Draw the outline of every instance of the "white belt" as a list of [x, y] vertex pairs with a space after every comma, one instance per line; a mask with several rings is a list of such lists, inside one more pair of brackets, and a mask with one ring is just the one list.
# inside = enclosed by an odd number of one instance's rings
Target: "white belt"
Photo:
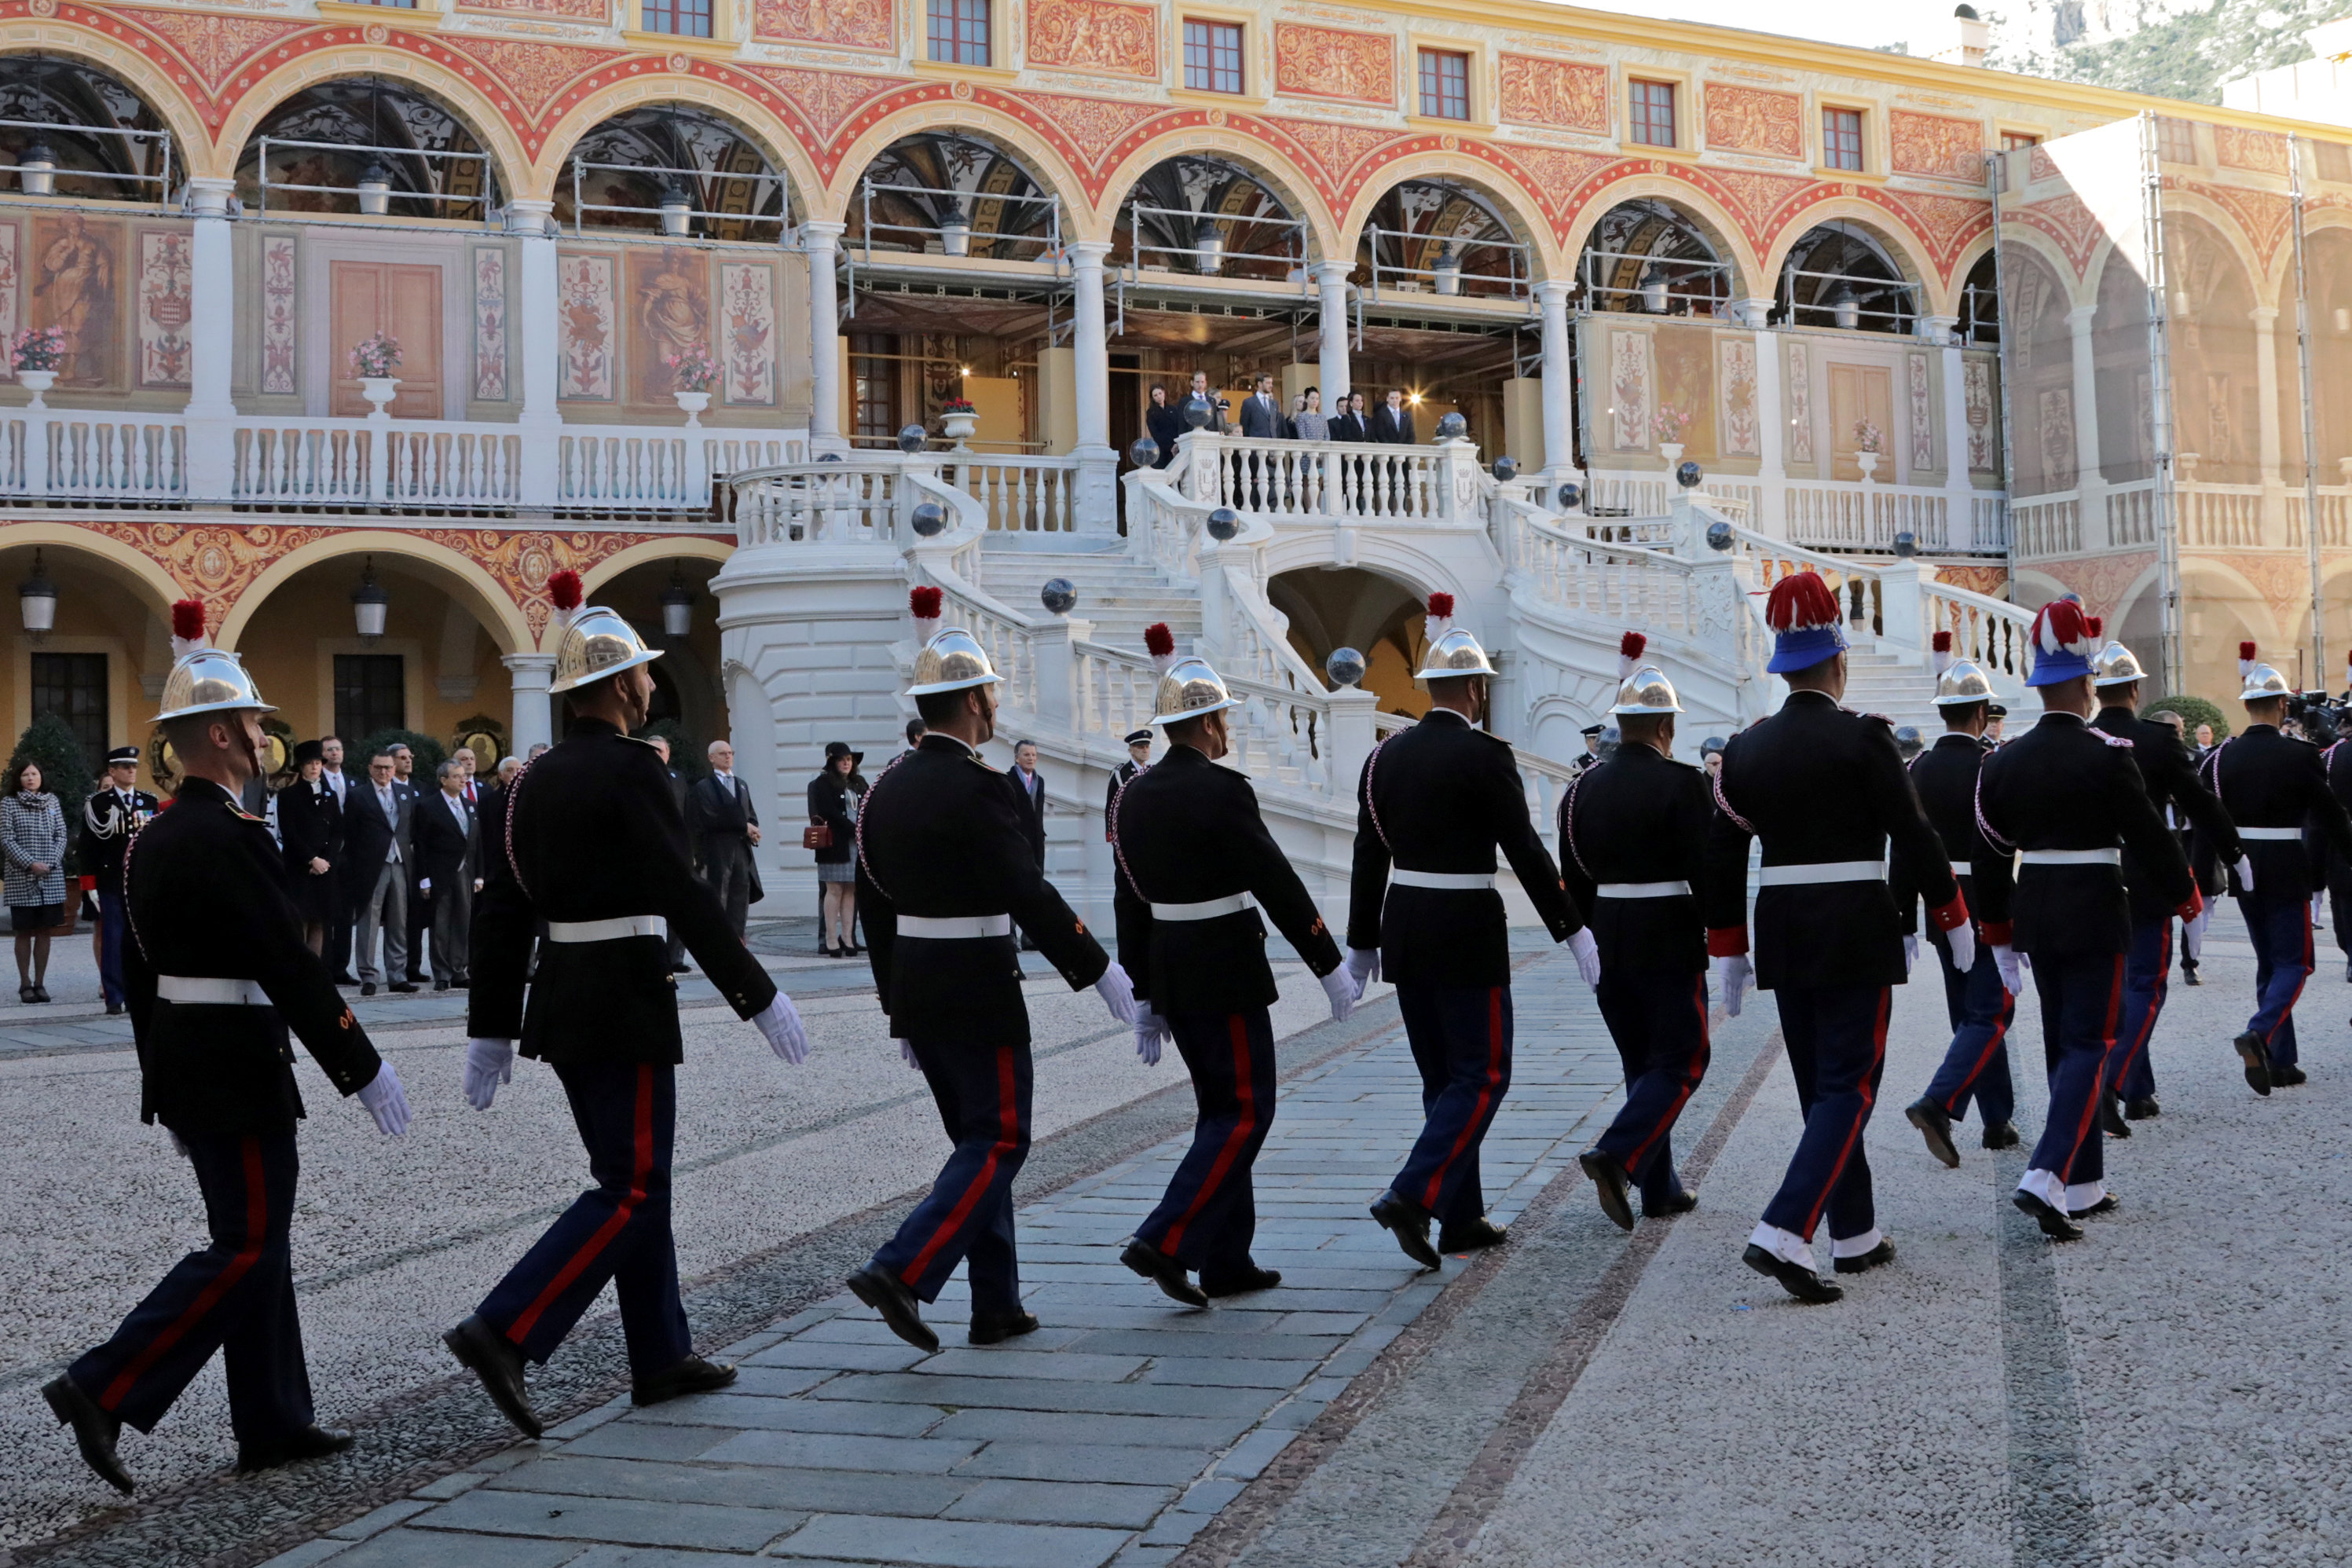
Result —
[[2248, 826], [2241, 825], [2236, 829], [2241, 839], [2294, 841], [2301, 839], [2302, 830], [2297, 827], [2275, 827]]
[[931, 940], [971, 940], [1012, 936], [1013, 923], [1009, 913], [990, 915], [957, 917], [924, 917], [899, 915], [896, 922], [898, 935]]
[[1669, 880], [1636, 883], [1604, 883], [1597, 885], [1597, 894], [1602, 898], [1633, 900], [1667, 898], [1691, 895], [1692, 889], [1687, 880]]
[[1150, 911], [1154, 920], [1181, 922], [1203, 921], [1240, 912], [1255, 907], [1252, 895], [1246, 891], [1222, 898], [1189, 903], [1150, 903]]
[[1391, 885], [1452, 890], [1475, 890], [1491, 889], [1494, 884], [1494, 873], [1453, 873], [1421, 871], [1395, 868], [1391, 873]]
[[2025, 865], [2066, 866], [2083, 866], [2093, 865], [2121, 866], [2121, 852], [2118, 847], [2065, 850], [2023, 850], [2021, 857]]
[[1842, 862], [1803, 863], [1762, 867], [1759, 885], [1764, 887], [1885, 880], [1887, 873], [1884, 863], [1877, 861], [1847, 861]]
[[1948, 863], [1948, 868], [1955, 877], [1973, 875], [1972, 862], [1954, 860]]
[[666, 918], [656, 915], [640, 915], [584, 921], [548, 921], [549, 941], [561, 943], [586, 943], [645, 936], [666, 940], [669, 930]]
[[265, 1006], [272, 1005], [257, 982], [245, 979], [159, 975], [157, 979], [157, 995], [176, 1004]]

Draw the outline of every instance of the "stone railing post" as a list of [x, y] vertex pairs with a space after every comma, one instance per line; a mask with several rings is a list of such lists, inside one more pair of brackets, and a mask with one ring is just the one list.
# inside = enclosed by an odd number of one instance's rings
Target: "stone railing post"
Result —
[[1438, 442], [1433, 465], [1438, 515], [1443, 521], [1465, 526], [1484, 526], [1486, 520], [1481, 495], [1475, 447], [1467, 438]]
[[1081, 710], [1077, 690], [1077, 661], [1073, 645], [1092, 636], [1092, 623], [1080, 618], [1057, 616], [1034, 627], [1030, 637], [1036, 685], [1036, 713], [1042, 722], [1076, 733]]
[[1333, 690], [1328, 698], [1330, 730], [1327, 752], [1329, 766], [1329, 792], [1336, 799], [1352, 800], [1363, 765], [1375, 742], [1375, 716], [1379, 709], [1376, 694], [1354, 687]]
[[1911, 654], [1926, 648], [1925, 618], [1922, 587], [1932, 569], [1916, 558], [1900, 558], [1879, 569], [1881, 638], [1903, 654]]

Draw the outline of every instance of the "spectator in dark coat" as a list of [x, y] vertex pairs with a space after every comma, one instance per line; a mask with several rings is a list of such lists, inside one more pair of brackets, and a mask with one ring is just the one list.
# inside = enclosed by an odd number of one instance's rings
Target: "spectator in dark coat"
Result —
[[295, 904], [302, 916], [305, 944], [322, 954], [328, 937], [339, 918], [347, 918], [339, 873], [346, 845], [342, 809], [327, 778], [321, 742], [307, 740], [295, 748], [298, 780], [275, 798], [284, 861]]
[[1418, 444], [1412, 412], [1404, 403], [1404, 393], [1392, 387], [1387, 394], [1383, 405], [1372, 412], [1370, 423], [1371, 439], [1385, 444]]
[[462, 794], [467, 778], [462, 764], [454, 759], [441, 763], [436, 773], [438, 790], [415, 803], [414, 826], [419, 895], [428, 910], [434, 987], [436, 992], [469, 984], [470, 924], [474, 892], [479, 880], [479, 829], [475, 810]]
[[821, 889], [820, 944], [828, 957], [848, 958], [865, 952], [856, 942], [856, 884], [855, 843], [856, 825], [866, 786], [856, 771], [863, 753], [852, 751], [845, 742], [835, 741], [826, 745], [824, 768], [807, 786], [807, 809], [812, 824], [821, 824], [830, 830], [831, 843], [814, 851]]
[[1165, 385], [1156, 384], [1150, 388], [1150, 404], [1146, 411], [1147, 432], [1159, 447], [1159, 454], [1152, 468], [1165, 469], [1173, 462], [1177, 450], [1177, 443], [1188, 428], [1181, 412], [1170, 403]]
[[761, 839], [757, 813], [749, 790], [733, 773], [734, 753], [730, 742], [717, 740], [707, 750], [713, 773], [690, 786], [688, 795], [688, 829], [695, 858], [704, 877], [718, 894], [733, 930], [740, 938], [746, 929], [749, 904], [761, 897], [753, 853]]

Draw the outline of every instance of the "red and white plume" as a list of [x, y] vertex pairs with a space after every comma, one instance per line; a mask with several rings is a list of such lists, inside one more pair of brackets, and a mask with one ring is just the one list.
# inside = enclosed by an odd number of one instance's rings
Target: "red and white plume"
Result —
[[171, 607], [172, 624], [171, 647], [175, 660], [209, 645], [205, 626], [205, 611], [202, 601], [191, 598], [174, 602]]
[[577, 572], [566, 567], [551, 574], [547, 585], [550, 598], [562, 624], [568, 626], [583, 603], [583, 594], [582, 580]]
[[1777, 634], [1837, 626], [1841, 620], [1838, 599], [1817, 574], [1808, 571], [1785, 575], [1774, 584], [1769, 595], [1766, 615], [1769, 627]]
[[1933, 665], [1934, 672], [1939, 676], [1947, 670], [1954, 661], [1952, 647], [1952, 633], [1948, 630], [1940, 630], [1934, 633], [1932, 638]]
[[1622, 637], [1620, 647], [1619, 673], [1621, 682], [1631, 677], [1646, 647], [1646, 637], [1639, 632], [1627, 632]]
[[2095, 616], [2085, 618], [2085, 626], [2089, 637], [2095, 642], [2104, 640], [2104, 618]]
[[908, 605], [919, 646], [926, 644], [939, 630], [942, 614], [943, 592], [938, 586], [923, 585], [910, 588]]
[[1434, 644], [1452, 629], [1454, 608], [1454, 595], [1440, 592], [1433, 592], [1428, 595], [1424, 633], [1427, 642]]
[[1147, 651], [1156, 674], [1165, 675], [1177, 659], [1175, 640], [1170, 627], [1164, 623], [1154, 623], [1145, 628], [1144, 638]]
[[2032, 626], [2032, 640], [2038, 655], [2048, 656], [2068, 651], [2086, 659], [2097, 653], [2098, 645], [2093, 623], [2084, 616], [2079, 602], [2068, 597], [2048, 603], [2037, 613]]
[[2242, 679], [2249, 677], [2258, 662], [2257, 654], [2257, 643], [2249, 640], [2240, 642], [2238, 653], [2238, 667]]

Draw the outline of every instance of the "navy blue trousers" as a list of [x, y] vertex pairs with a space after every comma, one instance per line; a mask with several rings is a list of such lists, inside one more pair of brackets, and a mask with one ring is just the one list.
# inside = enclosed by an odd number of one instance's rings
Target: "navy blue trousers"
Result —
[[972, 1310], [977, 1314], [1008, 1316], [1022, 1310], [1010, 1188], [1030, 1146], [1032, 1059], [1027, 1043], [992, 1047], [916, 1039], [910, 1042], [954, 1148], [929, 1192], [872, 1259], [873, 1266], [898, 1276], [923, 1302], [934, 1302], [959, 1263], [969, 1258]]
[[291, 1127], [281, 1131], [243, 1135], [191, 1134], [184, 1138], [206, 1211], [211, 1245], [185, 1256], [129, 1315], [107, 1342], [79, 1358], [68, 1371], [76, 1384], [102, 1407], [142, 1432], [151, 1431], [217, 1349], [223, 1354], [234, 1434], [242, 1445], [281, 1437], [310, 1425], [314, 1418], [291, 1275], [290, 1232], [299, 1166]]
[[1596, 1145], [1616, 1161], [1639, 1187], [1645, 1211], [1671, 1204], [1683, 1191], [1670, 1149], [1672, 1128], [1705, 1075], [1710, 1059], [1707, 994], [1704, 974], [1627, 971], [1604, 966], [1596, 999], [1619, 1055], [1627, 1087], [1625, 1103]]
[[1882, 1079], [1892, 991], [1885, 986], [1779, 987], [1774, 993], [1804, 1121], [1803, 1132], [1780, 1187], [1764, 1211], [1763, 1222], [1809, 1240], [1826, 1210], [1832, 1241], [1861, 1237], [1875, 1226], [1873, 1186], [1863, 1138]]
[[1168, 1024], [1194, 1083], [1198, 1113], [1193, 1139], [1159, 1205], [1136, 1232], [1139, 1238], [1199, 1271], [1206, 1284], [1239, 1275], [1253, 1266], [1250, 1249], [1255, 1223], [1252, 1166], [1269, 1132], [1276, 1103], [1276, 1062], [1268, 1011], [1260, 1007], [1235, 1014], [1179, 1013], [1168, 1016]]
[[1956, 1120], [1962, 1118], [1973, 1099], [1981, 1123], [1988, 1127], [2013, 1120], [2014, 1085], [2008, 1058], [2007, 1037], [2013, 1022], [2015, 998], [2008, 993], [1989, 942], [1979, 941], [1973, 967], [1964, 974], [1956, 970], [1951, 961], [1948, 937], [1939, 929], [1929, 933], [1938, 957], [1953, 1035], [1945, 1057], [1924, 1095]]
[[2105, 1090], [2105, 1070], [2119, 1033], [2126, 995], [2126, 954], [2032, 955], [2032, 967], [2041, 1005], [2049, 1080], [2049, 1100], [2044, 1131], [2029, 1162], [2030, 1168], [2056, 1173], [2068, 1185], [2084, 1184], [2104, 1177], [2103, 1138], [2096, 1119], [2100, 1097]]
[[2255, 950], [2257, 1007], [2245, 1027], [2263, 1040], [2273, 1066], [2294, 1065], [2299, 1059], [2292, 1011], [2314, 967], [2313, 933], [2308, 902], [2301, 900], [2284, 900], [2258, 896], [2242, 896], [2237, 900]]
[[671, 1173], [676, 1112], [675, 1068], [664, 1063], [558, 1064], [554, 1069], [567, 1095], [595, 1185], [581, 1194], [480, 1305], [478, 1313], [533, 1361], [544, 1363], [611, 1281], [617, 1294], [632, 1372], [642, 1378], [667, 1370], [692, 1353], [691, 1341], [678, 1290], [671, 1219]]
[[[126, 928], [126, 907], [118, 879], [99, 878], [101, 941], [100, 962], [103, 1000], [110, 1005], [120, 1005], [128, 1002], [122, 976], [122, 947]], [[110, 889], [110, 879], [117, 884]]]
[[2116, 1037], [2105, 1075], [2105, 1091], [2127, 1100], [2154, 1097], [2156, 1091], [2148, 1045], [2168, 994], [2172, 954], [2173, 918], [2168, 912], [2158, 919], [2134, 921], [2125, 968], [2124, 1000]]
[[1400, 984], [1396, 992], [1411, 1049], [1423, 1083], [1424, 1126], [1391, 1190], [1435, 1215], [1442, 1226], [1476, 1223], [1486, 1213], [1479, 1171], [1479, 1147], [1509, 1087], [1514, 1016], [1509, 987], [1452, 987]]

